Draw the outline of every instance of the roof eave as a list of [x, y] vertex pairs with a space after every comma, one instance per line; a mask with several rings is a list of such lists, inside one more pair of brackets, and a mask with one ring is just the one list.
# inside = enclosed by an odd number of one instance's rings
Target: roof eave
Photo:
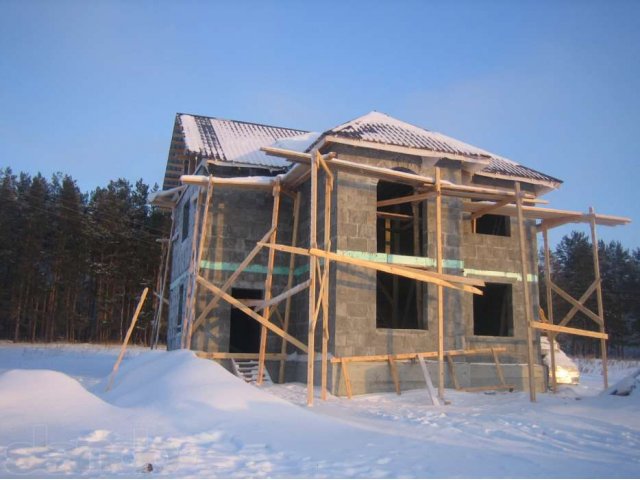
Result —
[[461, 162], [465, 165], [465, 169], [473, 173], [482, 169], [490, 164], [490, 158], [478, 158], [462, 155], [417, 148], [400, 146], [389, 144], [373, 142], [362, 140], [349, 139], [332, 135], [327, 135], [319, 138], [307, 151], [309, 151], [315, 148], [320, 149], [326, 145], [334, 143], [358, 147], [404, 154], [422, 157], [456, 160]]
[[550, 181], [512, 175], [507, 175], [480, 171], [475, 173], [475, 175], [502, 180], [526, 183], [536, 186], [538, 195], [542, 195], [557, 189], [562, 185], [562, 181]]

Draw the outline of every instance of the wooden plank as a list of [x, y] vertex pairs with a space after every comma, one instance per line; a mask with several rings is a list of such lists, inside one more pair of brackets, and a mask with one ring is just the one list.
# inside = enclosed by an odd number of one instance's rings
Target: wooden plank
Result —
[[[548, 234], [548, 230], [543, 230], [544, 253], [545, 263], [545, 281], [548, 318], [545, 323], [554, 323], [554, 316], [551, 283], [551, 267]], [[552, 385], [552, 390], [555, 394], [557, 391], [556, 361], [555, 354], [555, 334], [551, 332], [547, 332], [547, 336], [550, 348], [550, 365]], [[541, 314], [541, 318], [544, 322], [545, 320]], [[542, 308], [539, 309], [543, 314]]]
[[124, 339], [117, 359], [113, 367], [108, 384], [105, 391], [108, 391], [112, 388], [114, 380], [120, 365], [126, 352], [127, 346], [135, 326], [148, 292], [148, 287], [145, 287], [142, 293], [128, 329]]
[[[263, 310], [268, 306], [270, 307], [290, 298], [296, 294], [308, 288], [310, 284], [310, 280], [307, 280], [289, 289], [274, 297], [267, 301], [262, 299], [262, 301], [258, 300], [253, 306], [255, 306], [257, 311]], [[246, 304], [246, 302], [242, 302]]]
[[577, 308], [588, 317], [599, 325], [603, 325], [603, 321], [600, 317], [590, 310], [582, 305], [575, 299], [570, 295], [554, 283], [552, 281], [550, 284], [553, 291], [563, 298], [565, 300], [570, 303]]
[[262, 316], [255, 312], [221, 289], [202, 277], [200, 275], [197, 280], [199, 283], [223, 299], [260, 323], [265, 326], [274, 333], [286, 339], [291, 343], [302, 351], [306, 353], [307, 349], [307, 346]]
[[482, 291], [470, 285], [479, 285], [480, 280], [450, 275], [441, 274], [429, 271], [420, 270], [409, 267], [358, 259], [344, 255], [331, 252], [327, 252], [313, 248], [309, 250], [309, 254], [329, 259], [340, 263], [344, 263], [385, 272], [439, 285], [466, 291], [471, 293], [482, 294]]
[[456, 390], [460, 390], [460, 387], [459, 382], [457, 376], [457, 372], [452, 358], [451, 355], [447, 354], [446, 357], [449, 370], [452, 381]]
[[[188, 333], [191, 325], [195, 307], [196, 287], [195, 280], [198, 274], [198, 269], [196, 266], [198, 229], [200, 218], [200, 210], [203, 194], [201, 190], [198, 190], [196, 206], [194, 213], [194, 221], [191, 242], [191, 252], [188, 272], [188, 277], [185, 314], [182, 321], [181, 336], [181, 348], [187, 348]], [[188, 202], [192, 202], [189, 198]]]
[[434, 387], [426, 364], [422, 355], [417, 355], [417, 358], [421, 367], [425, 380], [426, 385], [431, 401], [432, 405], [436, 406], [440, 406], [440, 402], [437, 395]]
[[[579, 304], [587, 308], [584, 304], [589, 298], [597, 289], [600, 282], [600, 278], [596, 278], [594, 281], [585, 292], [577, 301]], [[567, 325], [579, 310], [579, 306], [573, 305], [571, 309], [563, 318], [557, 325], [563, 326]]]
[[522, 199], [519, 182], [515, 182], [516, 200], [518, 227], [518, 236], [520, 253], [521, 273], [522, 278], [521, 281], [523, 291], [527, 338], [527, 350], [529, 383], [529, 393], [531, 403], [536, 401], [534, 361], [533, 331], [531, 327], [532, 321], [532, 310], [529, 287], [527, 282], [528, 274], [528, 262], [526, 245], [525, 240], [525, 229], [523, 213]]
[[608, 339], [608, 334], [601, 332], [587, 330], [570, 327], [555, 325], [534, 321], [531, 324], [533, 328], [545, 331], [553, 332], [558, 333], [563, 333], [593, 338], [602, 339]]
[[[222, 352], [202, 352], [200, 351], [195, 353], [199, 358], [214, 360], [230, 359], [237, 360], [259, 360], [259, 353], [244, 353]], [[267, 353], [264, 359], [271, 361], [286, 361], [287, 355], [276, 353]]]
[[[601, 320], [599, 327], [601, 333], [605, 334], [604, 325], [604, 311], [600, 271], [598, 248], [598, 239], [596, 231], [596, 216], [593, 208], [590, 207], [589, 212], [591, 216], [590, 226], [591, 234], [593, 258], [594, 275], [597, 282], [597, 291], [596, 289], [597, 300], [598, 316]], [[601, 352], [602, 368], [604, 389], [608, 389], [608, 375], [606, 338], [601, 338]]]
[[[421, 256], [420, 233], [421, 228], [420, 219], [420, 204], [417, 202], [412, 203], [413, 223], [413, 252], [416, 257]], [[423, 318], [424, 314], [423, 309], [423, 286], [421, 282], [414, 282], [415, 286], [416, 308], [418, 325], [423, 326]]]
[[398, 373], [397, 366], [394, 359], [390, 357], [388, 360], [391, 376], [394, 383], [395, 388], [397, 395], [401, 395], [401, 390], [399, 377]]
[[[256, 245], [249, 254], [221, 287], [221, 292], [227, 292], [229, 289], [240, 275], [253, 260], [263, 247], [264, 243], [271, 235], [274, 229], [272, 227]], [[203, 310], [194, 324], [194, 330], [205, 320], [207, 315], [217, 306], [221, 298], [220, 296], [216, 295]]]
[[473, 392], [477, 392], [495, 390], [507, 390], [511, 391], [515, 389], [515, 385], [503, 384], [498, 384], [500, 385], [485, 386], [467, 387], [462, 389], [463, 391], [471, 393]]
[[345, 361], [341, 363], [341, 368], [343, 379], [344, 379], [347, 396], [350, 400], [352, 397], [352, 388], [351, 381], [348, 368], [348, 361]]
[[505, 385], [506, 387], [506, 383], [502, 366], [499, 360], [499, 358], [498, 353], [494, 350], [496, 349], [492, 349], [492, 353], [494, 361], [496, 368], [497, 375], [499, 379], [501, 385]]
[[436, 196], [436, 191], [428, 191], [430, 192], [412, 194], [407, 196], [400, 197], [386, 200], [382, 200], [377, 202], [377, 208], [402, 204], [406, 203], [410, 203], [422, 201], [430, 199]]
[[[437, 334], [438, 338], [437, 342], [438, 350], [438, 395], [441, 400], [444, 400], [444, 302], [444, 291], [442, 285], [437, 285]], [[435, 171], [436, 207], [436, 248], [437, 274], [443, 274], [443, 243], [442, 220], [442, 196], [441, 175], [440, 168], [436, 166]]]
[[[298, 190], [294, 198], [293, 213], [292, 246], [296, 247], [298, 234], [301, 194]], [[287, 297], [285, 305], [285, 312], [283, 324], [283, 330], [288, 332], [291, 312], [291, 301], [292, 297]], [[287, 290], [291, 289], [293, 285], [293, 281], [295, 264], [295, 254], [290, 254], [289, 271], [287, 283]], [[285, 362], [281, 360], [279, 367], [279, 383], [284, 383], [285, 377]], [[281, 354], [285, 354], [287, 347], [286, 341], [283, 337], [281, 347]]]
[[[386, 354], [372, 355], [356, 356], [334, 357], [331, 360], [332, 363], [341, 363], [342, 361], [359, 362], [387, 361], [390, 357], [397, 361], [408, 360], [414, 360], [418, 354], [424, 358], [437, 358], [439, 352], [435, 351], [431, 351], [429, 352], [417, 352], [394, 354]], [[501, 353], [507, 352], [505, 347], [495, 347], [493, 348], [480, 348], [472, 349], [450, 350], [445, 352], [445, 355], [457, 356], [492, 354], [492, 350]]]
[[[208, 223], [208, 214], [210, 205], [212, 201], [213, 188], [213, 184], [209, 183], [207, 190], [203, 214], [202, 223], [198, 248], [196, 255], [195, 266], [194, 270], [196, 275], [199, 275], [201, 262], [207, 233]], [[187, 349], [190, 349], [193, 335], [195, 331], [193, 327], [195, 322], [197, 290], [194, 277], [194, 283], [192, 305], [192, 311], [190, 315], [189, 328], [187, 334]]]
[[[309, 270], [310, 280], [308, 310], [309, 314], [308, 323], [308, 344], [307, 367], [307, 405], [312, 407], [314, 398], [314, 379], [315, 357], [315, 331], [314, 312], [316, 301], [316, 266], [317, 258], [313, 255], [309, 257]], [[309, 233], [309, 240], [311, 249], [317, 247], [317, 200], [318, 178], [318, 159], [319, 153], [316, 149], [312, 154], [311, 159], [311, 172], [310, 199], [309, 206], [310, 210]]]
[[[271, 309], [270, 305], [273, 275], [273, 271], [275, 259], [275, 250], [270, 249], [268, 254], [267, 275], [265, 281], [264, 296], [265, 304], [263, 313], [266, 320], [270, 318]], [[278, 222], [279, 218], [280, 196], [281, 189], [279, 180], [276, 180], [273, 189], [273, 206], [271, 227], [273, 228], [273, 232], [270, 238], [270, 244], [277, 243]], [[259, 347], [260, 357], [258, 363], [258, 376], [256, 384], [261, 385], [264, 379], [265, 357], [268, 333], [267, 328], [263, 325], [261, 329], [260, 343]]]
[[[325, 258], [324, 267], [325, 271], [324, 280], [324, 287], [322, 297], [323, 320], [322, 321], [322, 351], [321, 374], [321, 400], [327, 400], [328, 361], [329, 323], [329, 302], [330, 268], [330, 260]], [[327, 177], [325, 180], [325, 189], [324, 236], [324, 247], [327, 252], [331, 250], [331, 217], [332, 197], [334, 177], [323, 159], [323, 165], [327, 173]]]
[[388, 220], [394, 220], [401, 221], [405, 222], [410, 221], [413, 219], [412, 215], [403, 214], [388, 212], [381, 211], [377, 211], [376, 214], [378, 218], [382, 218]]
[[514, 202], [515, 198], [510, 196], [502, 200], [498, 201], [492, 205], [487, 206], [476, 211], [471, 214], [470, 219], [473, 221], [481, 217], [494, 211], [499, 208]]
[[426, 282], [440, 284], [444, 286], [476, 294], [481, 294], [484, 292], [470, 285], [485, 285], [482, 280], [444, 274], [442, 275], [430, 271], [420, 270], [412, 267], [393, 265], [386, 263], [358, 259], [345, 255], [332, 252], [326, 252], [317, 248], [311, 249], [298, 248], [279, 244], [271, 246], [267, 243], [261, 242], [260, 245], [266, 247], [273, 248], [280, 251], [295, 253], [299, 255], [306, 255], [326, 258], [340, 263], [344, 263], [398, 275]]

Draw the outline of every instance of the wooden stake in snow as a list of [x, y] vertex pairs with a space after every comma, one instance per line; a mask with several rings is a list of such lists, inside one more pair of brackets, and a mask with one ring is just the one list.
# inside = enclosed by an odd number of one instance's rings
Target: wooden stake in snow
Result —
[[113, 367], [108, 385], [105, 391], [109, 391], [112, 387], [115, 376], [126, 351], [127, 345], [129, 341], [141, 310], [147, 295], [148, 291], [148, 286], [143, 291], [135, 311], [130, 325], [124, 340], [117, 360]]

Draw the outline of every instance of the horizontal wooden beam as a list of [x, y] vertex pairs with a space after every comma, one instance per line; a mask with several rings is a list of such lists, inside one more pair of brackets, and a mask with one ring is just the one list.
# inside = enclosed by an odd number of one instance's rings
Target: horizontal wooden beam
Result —
[[[215, 360], [229, 359], [238, 360], [257, 360], [259, 357], [259, 353], [246, 353], [224, 352], [202, 352], [200, 351], [195, 353], [199, 358]], [[286, 360], [287, 356], [286, 354], [276, 353], [265, 353], [265, 360]]]
[[593, 331], [563, 326], [555, 325], [547, 323], [532, 321], [531, 323], [531, 327], [540, 330], [557, 333], [562, 333], [606, 340], [608, 339], [608, 334], [600, 332]]
[[431, 283], [480, 295], [484, 293], [475, 286], [483, 287], [485, 284], [483, 280], [474, 279], [452, 275], [442, 274], [424, 270], [420, 270], [409, 267], [358, 259], [343, 255], [318, 249], [306, 249], [277, 244], [259, 243], [263, 247], [296, 254], [301, 255], [311, 255], [328, 259], [329, 260], [384, 272], [401, 276], [424, 282]]
[[475, 392], [479, 392], [493, 390], [507, 390], [511, 391], [515, 389], [515, 385], [503, 384], [497, 384], [499, 385], [485, 386], [478, 386], [462, 388], [462, 391], [470, 393]]
[[[419, 352], [409, 353], [356, 356], [332, 357], [331, 363], [351, 362], [387, 362], [391, 359], [396, 361], [416, 359], [419, 356], [426, 358], [438, 358], [438, 351], [432, 351], [430, 352]], [[452, 357], [459, 356], [493, 354], [493, 352], [502, 353], [506, 351], [506, 347], [499, 347], [495, 348], [482, 348], [459, 350], [453, 350], [445, 351], [444, 356], [448, 355]]]
[[491, 205], [489, 205], [483, 208], [472, 213], [469, 220], [475, 220], [485, 215], [490, 213], [499, 208], [514, 202], [516, 198], [512, 197], [508, 197]]
[[408, 221], [413, 219], [413, 215], [394, 213], [392, 212], [376, 211], [377, 217], [386, 219], [402, 221]]
[[270, 330], [274, 333], [285, 339], [290, 343], [306, 353], [308, 351], [307, 346], [268, 320], [240, 302], [232, 296], [202, 277], [198, 275], [197, 278], [197, 282], [212, 292], [240, 310], [247, 315], [251, 317]]
[[378, 208], [395, 205], [409, 203], [417, 202], [426, 200], [436, 197], [436, 191], [429, 191], [431, 192], [420, 193], [391, 199], [383, 200], [377, 202], [377, 206]]

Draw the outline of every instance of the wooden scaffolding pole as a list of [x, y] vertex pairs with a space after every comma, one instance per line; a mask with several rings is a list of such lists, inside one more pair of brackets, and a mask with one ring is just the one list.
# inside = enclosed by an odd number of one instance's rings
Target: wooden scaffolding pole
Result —
[[[294, 200], [293, 211], [294, 218], [293, 219], [292, 246], [296, 248], [298, 235], [299, 219], [301, 193], [298, 191], [295, 196]], [[295, 255], [293, 252], [290, 256], [289, 269], [287, 285], [287, 290], [291, 289], [293, 285], [295, 266]], [[286, 301], [283, 325], [283, 330], [288, 333], [291, 311], [291, 304], [292, 298], [288, 297]], [[279, 383], [284, 383], [285, 379], [285, 360], [281, 359], [279, 367]], [[286, 355], [287, 345], [286, 339], [282, 338], [281, 354]]]
[[[597, 298], [598, 315], [601, 320], [599, 327], [600, 333], [605, 334], [604, 321], [604, 310], [601, 283], [598, 249], [598, 241], [596, 229], [596, 218], [594, 209], [590, 206], [589, 213], [591, 217], [590, 222], [590, 226], [592, 241], [593, 262], [594, 268], [595, 282], [597, 282], [596, 292]], [[605, 338], [600, 338], [602, 369], [604, 389], [608, 389], [607, 344]]]
[[520, 182], [515, 182], [516, 201], [518, 224], [518, 232], [521, 260], [521, 270], [523, 294], [527, 337], [528, 368], [530, 400], [532, 403], [536, 401], [534, 357], [531, 302], [528, 281], [528, 274], [527, 253], [525, 239], [525, 227], [522, 206], [522, 196], [520, 190]]
[[[322, 325], [322, 357], [321, 380], [321, 399], [326, 401], [327, 397], [328, 356], [329, 330], [329, 296], [330, 274], [330, 260], [325, 257], [324, 264], [322, 303], [323, 316]], [[333, 183], [333, 177], [329, 169], [323, 161], [321, 161], [325, 170], [326, 176], [325, 180], [324, 215], [324, 247], [326, 252], [329, 252], [331, 247], [331, 215]]]
[[151, 347], [153, 349], [157, 348], [161, 326], [166, 288], [168, 277], [168, 273], [170, 269], [173, 243], [173, 234], [175, 222], [175, 214], [176, 216], [175, 208], [172, 208], [171, 217], [171, 224], [168, 241], [166, 245], [167, 250], [163, 270], [162, 284], [159, 293], [162, 300], [161, 300], [157, 311], [154, 334]]
[[[545, 282], [546, 290], [547, 312], [547, 317], [550, 324], [554, 323], [553, 301], [552, 297], [551, 278], [551, 269], [550, 254], [548, 238], [548, 230], [544, 229], [543, 232], [544, 252], [545, 262]], [[557, 390], [556, 365], [555, 352], [555, 333], [549, 331], [547, 334], [550, 350], [550, 363], [552, 386], [552, 390], [555, 394]]]
[[[200, 232], [200, 236], [198, 244], [198, 249], [195, 255], [195, 263], [194, 268], [195, 276], [193, 281], [192, 300], [191, 309], [189, 319], [186, 348], [190, 350], [192, 338], [194, 331], [194, 327], [197, 303], [197, 277], [200, 271], [200, 265], [205, 244], [205, 239], [207, 234], [209, 205], [211, 204], [213, 191], [213, 183], [211, 182], [207, 185], [207, 190]], [[198, 208], [195, 215], [199, 214], [200, 208]], [[194, 231], [194, 236], [197, 229], [197, 227]]]
[[[265, 318], [269, 319], [271, 307], [268, 302], [271, 298], [271, 293], [273, 277], [273, 272], [275, 257], [275, 250], [270, 248], [268, 256], [267, 274], [265, 284], [264, 300], [266, 303], [263, 314]], [[277, 241], [277, 231], [279, 215], [280, 199], [281, 186], [279, 181], [276, 181], [273, 190], [273, 207], [271, 227], [273, 231], [270, 237], [270, 244], [275, 244]], [[266, 326], [262, 325], [261, 332], [259, 353], [257, 385], [261, 385], [263, 382], [265, 363], [265, 358], [267, 342], [267, 330]]]
[[[314, 313], [316, 301], [316, 264], [318, 261], [317, 256], [309, 255], [309, 271], [310, 279], [308, 312], [309, 311], [308, 345], [307, 360], [307, 405], [312, 407], [314, 395], [315, 331]], [[311, 155], [310, 210], [309, 242], [310, 248], [317, 248], [317, 199], [318, 177], [318, 158], [321, 156], [317, 150]]]
[[[440, 399], [444, 400], [444, 311], [443, 298], [444, 290], [442, 285], [437, 285], [437, 292], [438, 330], [438, 395]], [[442, 201], [441, 176], [440, 168], [436, 166], [435, 171], [436, 211], [436, 239], [437, 261], [437, 273], [442, 275], [443, 271], [442, 217]]]
[[[192, 312], [195, 307], [195, 298], [196, 284], [195, 279], [197, 278], [198, 272], [196, 267], [198, 227], [200, 218], [199, 215], [203, 193], [199, 188], [198, 191], [196, 205], [194, 212], [194, 220], [192, 232], [191, 251], [191, 255], [189, 267], [189, 282], [187, 286], [187, 295], [186, 312], [182, 320], [181, 341], [181, 348], [187, 348], [187, 334], [191, 320]], [[186, 201], [191, 202], [191, 198]]]

